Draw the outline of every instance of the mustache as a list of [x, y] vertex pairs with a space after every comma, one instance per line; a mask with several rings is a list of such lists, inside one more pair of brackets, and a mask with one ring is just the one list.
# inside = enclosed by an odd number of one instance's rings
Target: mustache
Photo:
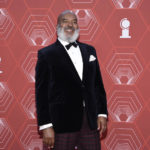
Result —
[[68, 30], [69, 29], [75, 31], [75, 28], [73, 27], [64, 27], [64, 30]]

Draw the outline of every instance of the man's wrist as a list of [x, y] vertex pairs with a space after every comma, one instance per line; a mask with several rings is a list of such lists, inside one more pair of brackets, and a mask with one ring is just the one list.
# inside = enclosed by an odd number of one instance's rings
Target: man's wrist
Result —
[[107, 118], [107, 115], [105, 114], [98, 114], [98, 117], [103, 117]]
[[43, 125], [39, 126], [39, 130], [42, 130], [48, 128], [53, 127], [52, 123], [50, 123]]

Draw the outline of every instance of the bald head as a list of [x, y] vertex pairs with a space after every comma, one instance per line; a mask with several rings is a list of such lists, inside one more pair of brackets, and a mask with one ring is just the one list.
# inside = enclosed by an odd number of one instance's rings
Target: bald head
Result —
[[75, 13], [73, 11], [69, 10], [66, 10], [64, 11], [58, 16], [57, 21], [57, 25], [60, 25], [62, 19], [65, 15], [69, 14], [74, 16], [77, 22], [77, 17]]

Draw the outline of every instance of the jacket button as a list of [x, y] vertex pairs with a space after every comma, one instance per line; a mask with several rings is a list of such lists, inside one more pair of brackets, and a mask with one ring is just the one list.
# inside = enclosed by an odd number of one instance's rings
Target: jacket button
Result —
[[82, 88], [85, 88], [85, 85], [82, 84]]

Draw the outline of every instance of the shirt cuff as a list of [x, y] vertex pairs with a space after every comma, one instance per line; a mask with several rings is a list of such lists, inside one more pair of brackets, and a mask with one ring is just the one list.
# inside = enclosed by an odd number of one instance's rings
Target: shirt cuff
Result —
[[107, 115], [105, 114], [98, 114], [98, 117], [103, 117], [107, 118]]
[[48, 123], [50, 124], [47, 124], [39, 126], [39, 130], [42, 130], [53, 126], [52, 123]]

